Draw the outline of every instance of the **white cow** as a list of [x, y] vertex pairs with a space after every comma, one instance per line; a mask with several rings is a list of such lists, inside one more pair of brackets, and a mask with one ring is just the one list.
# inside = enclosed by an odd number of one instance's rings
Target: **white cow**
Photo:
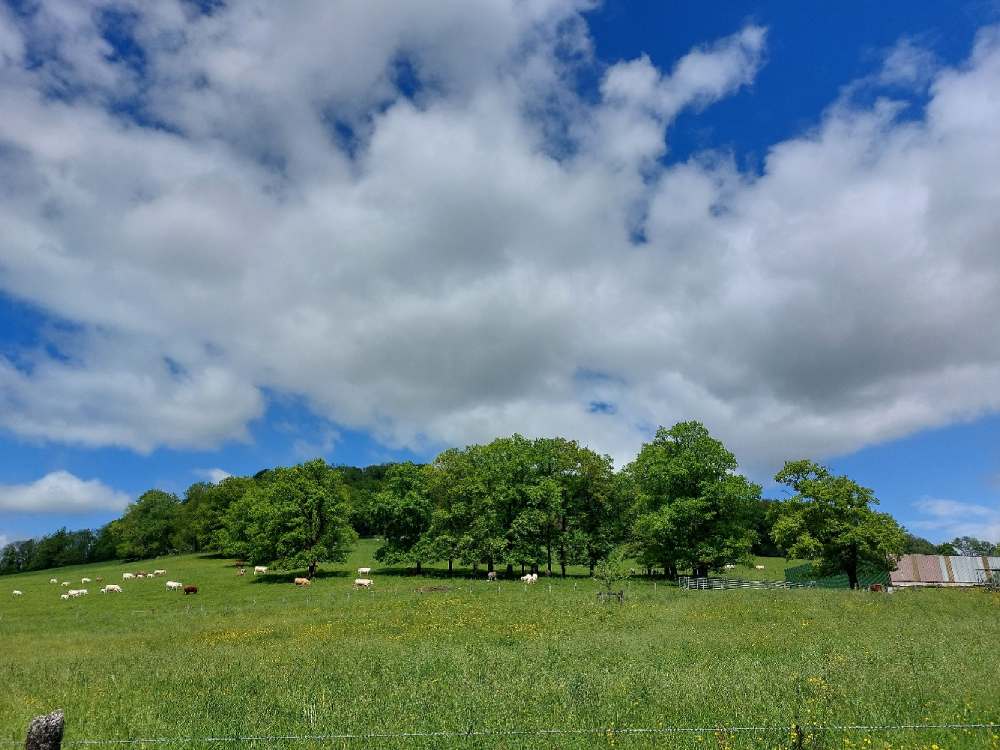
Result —
[[496, 571], [489, 571], [487, 574], [487, 580], [490, 581], [496, 581], [497, 577], [497, 575]]
[[63, 600], [67, 600], [70, 598], [69, 594], [65, 593], [63, 594], [61, 594], [60, 597]]
[[84, 596], [88, 594], [88, 589], [83, 589], [75, 590], [71, 589], [68, 593], [70, 597], [76, 598], [77, 597]]
[[372, 570], [372, 568], [368, 567], [359, 567], [357, 571], [359, 575], [363, 575], [362, 576], [370, 574]]
[[166, 590], [182, 590], [183, 586], [182, 582], [174, 581], [166, 581]]
[[23, 596], [23, 592], [15, 589], [12, 593], [13, 596]]
[[158, 570], [154, 570], [153, 575], [156, 576], [161, 576], [166, 574], [166, 570], [162, 569], [156, 569]]
[[762, 565], [755, 565], [755, 569], [758, 570], [764, 570], [766, 566]]
[[71, 584], [71, 583], [67, 581], [63, 581], [61, 584], [62, 587], [66, 587], [68, 588]]
[[522, 582], [529, 583], [531, 582], [531, 574], [525, 574], [520, 577], [520, 581]]
[[725, 570], [730, 570], [735, 569], [736, 565], [734, 564], [725, 564], [724, 567]]
[[254, 575], [261, 574], [266, 574], [268, 570], [268, 566], [255, 566], [253, 572]]
[[354, 588], [371, 588], [373, 584], [373, 580], [365, 578], [359, 578], [354, 580]]
[[88, 577], [84, 577], [81, 579], [81, 583], [84, 584], [91, 583], [92, 579]]
[[122, 579], [124, 580], [128, 580], [135, 579], [136, 576], [132, 573], [127, 572], [122, 574]]
[[50, 584], [57, 584], [58, 582], [59, 581], [55, 578], [48, 579]]
[[100, 593], [122, 593], [123, 591], [120, 585], [113, 584], [108, 584], [100, 589]]
[[135, 575], [135, 578], [140, 580], [145, 578], [147, 576], [146, 575], [142, 573], [139, 573]]

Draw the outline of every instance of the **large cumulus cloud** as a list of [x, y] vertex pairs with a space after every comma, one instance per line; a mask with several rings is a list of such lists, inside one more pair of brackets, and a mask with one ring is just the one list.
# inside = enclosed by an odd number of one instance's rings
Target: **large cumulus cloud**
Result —
[[[766, 55], [766, 31], [753, 25], [701, 47], [662, 71], [645, 57], [600, 68], [592, 56], [581, 2], [442, 2], [424, 6], [339, 2], [239, 3], [202, 14], [188, 4], [46, 0], [33, 13], [0, 16], [0, 288], [73, 324], [52, 347], [0, 363], [0, 425], [28, 437], [149, 450], [158, 445], [203, 447], [243, 436], [272, 391], [301, 395], [318, 414], [396, 445], [455, 444], [512, 432], [571, 435], [621, 459], [629, 457], [655, 424], [701, 418], [751, 464], [765, 468], [792, 454], [829, 455], [1000, 408], [1000, 339], [989, 331], [1000, 310], [1000, 186], [1000, 38], [984, 30], [966, 65], [944, 69], [909, 45], [889, 54], [885, 73], [858, 86], [894, 82], [896, 98], [844, 95], [802, 136], [773, 146], [759, 175], [741, 172], [726, 154], [710, 153], [665, 167], [669, 127], [679, 113], [749, 88]], [[926, 108], [914, 114], [898, 86], [928, 86]], [[582, 94], [578, 82], [599, 70], [598, 90]]]

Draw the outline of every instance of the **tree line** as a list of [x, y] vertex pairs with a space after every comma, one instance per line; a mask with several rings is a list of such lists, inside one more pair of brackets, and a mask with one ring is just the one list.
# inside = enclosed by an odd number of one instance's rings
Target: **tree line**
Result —
[[640, 566], [672, 578], [685, 571], [701, 577], [759, 554], [814, 559], [817, 575], [845, 573], [854, 587], [861, 566], [891, 569], [897, 556], [909, 552], [989, 554], [999, 552], [992, 544], [964, 536], [940, 547], [907, 533], [889, 514], [877, 512], [874, 492], [809, 460], [788, 461], [774, 479], [789, 490], [789, 497], [778, 500], [763, 499], [761, 487], [740, 474], [735, 456], [699, 422], [684, 422], [659, 430], [632, 462], [616, 472], [611, 459], [565, 438], [528, 439], [518, 435], [442, 452], [430, 464], [398, 463], [363, 468], [330, 466], [321, 459], [212, 483], [196, 482], [180, 497], [156, 488], [143, 493], [118, 519], [97, 530], [59, 531], [38, 539], [13, 542], [0, 550], [0, 574], [113, 559], [141, 559], [179, 552], [210, 552], [314, 575], [320, 564], [345, 560], [358, 536], [380, 536], [376, 559], [386, 565], [406, 565], [418, 572], [429, 563], [513, 574], [517, 570], [565, 575], [569, 566], [595, 567], [613, 553], [630, 555]]

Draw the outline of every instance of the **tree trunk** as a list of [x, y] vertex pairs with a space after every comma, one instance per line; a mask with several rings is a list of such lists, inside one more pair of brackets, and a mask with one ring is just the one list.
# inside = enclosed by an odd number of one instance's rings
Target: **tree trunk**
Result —
[[547, 567], [548, 573], [551, 577], [552, 569], [552, 549], [550, 544], [547, 549]]
[[449, 557], [448, 560], [448, 575], [451, 576], [453, 571], [453, 558]]
[[854, 590], [859, 588], [859, 583], [856, 563], [847, 565], [847, 571], [850, 589]]
[[591, 559], [589, 563], [589, 573], [591, 577], [593, 577], [595, 568], [595, 564], [594, 560]]
[[565, 562], [560, 562], [561, 573], [561, 577], [564, 578], [566, 577], [566, 566]]
[[308, 570], [307, 576], [310, 580], [313, 579], [316, 573], [317, 561], [311, 561], [309, 565]]
[[416, 574], [419, 575], [421, 574], [421, 563], [418, 559], [418, 561], [416, 561]]
[[508, 563], [506, 567], [506, 573], [508, 577], [513, 577], [514, 574], [513, 563]]

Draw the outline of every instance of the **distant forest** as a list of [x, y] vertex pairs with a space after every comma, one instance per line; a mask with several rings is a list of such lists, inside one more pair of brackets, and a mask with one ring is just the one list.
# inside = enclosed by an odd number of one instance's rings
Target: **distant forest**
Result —
[[0, 549], [0, 575], [115, 559], [134, 560], [188, 552], [218, 553], [280, 568], [314, 571], [319, 564], [344, 560], [357, 536], [382, 538], [376, 557], [384, 565], [406, 565], [419, 571], [422, 564], [441, 561], [490, 570], [516, 568], [562, 574], [569, 565], [595, 566], [613, 553], [626, 554], [647, 570], [673, 577], [684, 571], [703, 576], [756, 555], [816, 559], [817, 573], [845, 573], [856, 583], [858, 565], [889, 568], [900, 553], [1000, 555], [1000, 545], [965, 536], [939, 546], [906, 532], [890, 515], [873, 510], [877, 502], [871, 491], [808, 460], [790, 461], [774, 478], [795, 494], [780, 500], [761, 498], [761, 488], [738, 473], [735, 457], [698, 422], [685, 422], [660, 430], [631, 463], [616, 472], [610, 459], [564, 438], [528, 439], [517, 435], [442, 453], [428, 464], [392, 463], [363, 467], [331, 466], [319, 459], [295, 466], [267, 469], [254, 475], [192, 484], [181, 497], [159, 489], [147, 490], [119, 518], [100, 528], [71, 531], [64, 528], [39, 538], [12, 542]]

